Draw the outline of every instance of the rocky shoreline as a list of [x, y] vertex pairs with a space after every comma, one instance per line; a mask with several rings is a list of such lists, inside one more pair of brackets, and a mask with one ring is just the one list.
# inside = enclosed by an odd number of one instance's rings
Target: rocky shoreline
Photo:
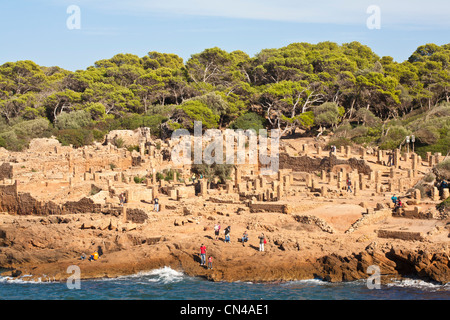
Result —
[[[139, 226], [131, 223], [124, 224], [118, 229], [111, 229], [113, 217], [92, 220], [92, 216], [69, 215], [62, 217], [25, 217], [9, 215], [2, 216], [0, 259], [0, 267], [11, 269], [1, 275], [31, 281], [65, 281], [71, 277], [68, 266], [79, 266], [81, 279], [112, 278], [167, 267], [181, 271], [189, 276], [202, 277], [211, 281], [281, 282], [316, 278], [331, 282], [341, 282], [367, 279], [372, 275], [369, 266], [377, 266], [384, 282], [406, 277], [414, 277], [440, 284], [450, 283], [450, 262], [446, 242], [390, 240], [375, 238], [367, 229], [349, 234], [332, 234], [324, 232], [319, 228], [297, 222], [295, 217], [283, 215], [265, 214], [268, 220], [274, 221], [282, 219], [291, 220], [301, 228], [300, 238], [293, 242], [288, 229], [282, 230], [275, 224], [258, 225], [258, 230], [250, 230], [251, 240], [243, 247], [236, 234], [229, 243], [213, 239], [211, 221], [202, 219], [177, 227], [178, 232], [165, 236], [155, 236], [155, 231], [163, 232], [167, 229], [174, 229], [175, 216], [158, 216], [153, 223]], [[199, 246], [203, 243], [207, 246], [207, 253], [214, 257], [212, 271], [200, 265]], [[80, 260], [80, 255], [85, 252], [81, 248], [86, 246], [102, 250], [99, 261]], [[259, 252], [256, 235], [264, 231], [269, 241], [264, 252]], [[243, 215], [233, 221], [243, 220], [248, 223], [235, 223], [232, 228], [242, 232], [249, 227], [248, 218]], [[281, 231], [287, 237], [280, 237]], [[99, 220], [104, 220], [102, 228]], [[160, 230], [154, 230], [158, 224]]]

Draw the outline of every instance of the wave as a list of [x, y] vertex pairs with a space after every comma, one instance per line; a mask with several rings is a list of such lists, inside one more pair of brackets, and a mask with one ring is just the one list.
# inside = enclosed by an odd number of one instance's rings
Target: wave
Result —
[[33, 276], [31, 275], [24, 275], [16, 278], [14, 277], [4, 276], [0, 276], [0, 283], [5, 283], [24, 284], [34, 284], [49, 283], [53, 283], [56, 281], [51, 281], [51, 280], [46, 278], [46, 279], [39, 278], [34, 280], [28, 280], [26, 279]]
[[135, 274], [120, 276], [116, 278], [107, 278], [97, 279], [94, 281], [133, 281], [141, 283], [152, 282], [157, 282], [165, 284], [179, 282], [190, 278], [180, 271], [175, 270], [166, 266], [161, 268], [148, 271], [142, 271]]
[[429, 282], [418, 279], [403, 279], [401, 280], [396, 280], [390, 283], [386, 284], [389, 287], [393, 287], [412, 288], [426, 290], [436, 291], [439, 290], [450, 291], [450, 283], [444, 284]]

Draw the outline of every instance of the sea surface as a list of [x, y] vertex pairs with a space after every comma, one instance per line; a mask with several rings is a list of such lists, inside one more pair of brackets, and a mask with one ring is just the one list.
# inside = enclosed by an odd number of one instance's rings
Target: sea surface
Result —
[[212, 282], [201, 278], [191, 277], [170, 268], [166, 267], [148, 272], [113, 279], [83, 280], [79, 282], [32, 282], [26, 281], [26, 275], [19, 279], [14, 279], [0, 276], [0, 300], [7, 300], [237, 300], [351, 300], [450, 300], [450, 284], [442, 285], [414, 279], [403, 280], [387, 284], [381, 284], [380, 288], [369, 289], [366, 281], [359, 281], [344, 283], [330, 283], [319, 280], [307, 280], [278, 283], [220, 282]]

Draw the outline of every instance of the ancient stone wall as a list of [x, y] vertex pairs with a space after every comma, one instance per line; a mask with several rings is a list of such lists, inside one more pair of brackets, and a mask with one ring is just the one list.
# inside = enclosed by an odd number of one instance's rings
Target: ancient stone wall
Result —
[[0, 167], [0, 180], [7, 179], [12, 179], [13, 177], [13, 166], [9, 163], [3, 163]]
[[340, 165], [349, 165], [352, 169], [364, 174], [370, 174], [372, 170], [369, 165], [366, 164], [364, 160], [359, 160], [355, 158], [352, 158], [348, 160], [342, 160], [338, 159], [334, 156], [321, 158], [313, 158], [306, 156], [298, 156], [300, 157], [291, 156], [286, 153], [281, 153], [279, 156], [279, 169], [290, 169], [296, 172], [318, 172], [323, 170], [327, 171], [331, 171], [335, 166]]

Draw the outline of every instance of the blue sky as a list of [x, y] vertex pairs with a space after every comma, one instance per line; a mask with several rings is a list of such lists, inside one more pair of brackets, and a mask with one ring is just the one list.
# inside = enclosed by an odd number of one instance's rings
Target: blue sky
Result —
[[[226, 1], [208, 0], [121, 0], [0, 0], [0, 64], [10, 61], [31, 60], [43, 66], [58, 66], [70, 70], [85, 69], [97, 60], [109, 58], [119, 53], [132, 53], [141, 57], [152, 51], [178, 54], [186, 61], [191, 55], [216, 46], [228, 51], [241, 50], [252, 56], [266, 48], [279, 48], [294, 42], [318, 43], [324, 41], [332, 41], [339, 44], [357, 41], [369, 46], [378, 56], [391, 56], [398, 62], [405, 61], [418, 46], [428, 43], [445, 44], [450, 42], [450, 0], [396, 0], [326, 0], [320, 1], [270, 0], [232, 0]], [[67, 13], [67, 8], [72, 5], [80, 7], [80, 29], [68, 29], [66, 23], [71, 14]], [[368, 29], [367, 21], [373, 13], [366, 10], [372, 5], [376, 5], [380, 10], [380, 29]]]

